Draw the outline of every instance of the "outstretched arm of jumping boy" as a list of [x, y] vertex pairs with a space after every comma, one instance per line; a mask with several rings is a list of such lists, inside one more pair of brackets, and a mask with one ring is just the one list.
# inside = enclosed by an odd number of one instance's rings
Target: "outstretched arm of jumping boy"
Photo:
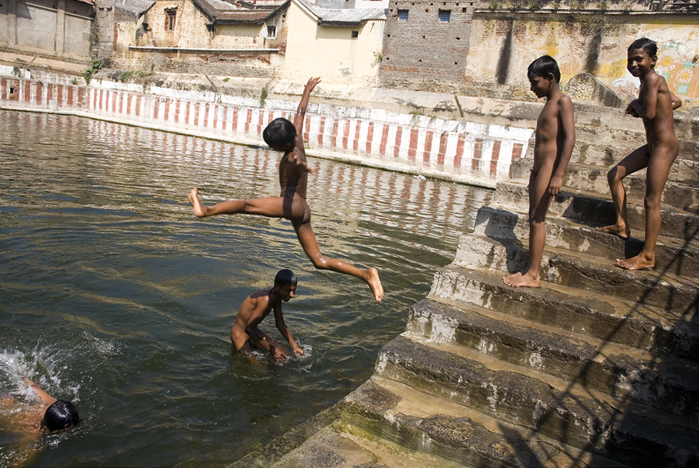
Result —
[[563, 135], [563, 145], [561, 149], [558, 163], [549, 184], [548, 191], [550, 195], [556, 195], [560, 193], [562, 187], [564, 175], [575, 145], [575, 128], [573, 106], [571, 99], [566, 95], [562, 95], [558, 101], [558, 108], [559, 130]]
[[288, 342], [292, 349], [295, 354], [300, 355], [304, 354], [303, 350], [297, 345], [284, 321], [282, 312], [281, 303], [279, 303], [274, 309], [276, 327]]
[[310, 78], [305, 86], [301, 100], [299, 103], [294, 119], [294, 126], [296, 129], [298, 135], [303, 135], [303, 126], [305, 114], [310, 96], [310, 94], [317, 84], [321, 82], [320, 77], [316, 77], [314, 78]]

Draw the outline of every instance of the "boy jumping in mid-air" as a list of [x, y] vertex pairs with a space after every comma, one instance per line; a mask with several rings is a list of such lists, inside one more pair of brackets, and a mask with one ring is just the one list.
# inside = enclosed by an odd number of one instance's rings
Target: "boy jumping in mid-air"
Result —
[[306, 199], [308, 173], [313, 173], [306, 161], [302, 132], [304, 119], [310, 93], [319, 82], [320, 78], [311, 78], [306, 85], [292, 125], [289, 120], [282, 118], [275, 119], [264, 129], [263, 138], [272, 149], [284, 152], [279, 165], [281, 192], [280, 197], [269, 197], [247, 200], [231, 200], [209, 207], [202, 204], [198, 197], [197, 189], [192, 189], [189, 198], [196, 216], [201, 217], [222, 214], [251, 214], [271, 217], [284, 218], [290, 220], [305, 252], [317, 269], [331, 270], [355, 276], [363, 280], [369, 285], [376, 301], [380, 301], [385, 294], [376, 268], [361, 269], [341, 261], [324, 257], [321, 253], [311, 226], [311, 211]]
[[645, 241], [642, 250], [637, 256], [627, 259], [617, 259], [617, 265], [630, 270], [647, 269], [655, 266], [655, 248], [661, 225], [660, 198], [671, 167], [679, 152], [679, 142], [674, 133], [673, 110], [681, 107], [681, 100], [670, 91], [664, 78], [653, 70], [657, 60], [657, 46], [655, 42], [645, 37], [633, 42], [628, 49], [627, 69], [634, 76], [640, 78], [639, 98], [632, 101], [626, 109], [626, 113], [642, 120], [646, 131], [647, 143], [631, 153], [609, 171], [607, 176], [617, 218], [615, 224], [598, 228], [600, 231], [614, 234], [624, 239], [631, 236], [627, 218], [626, 195], [622, 180], [628, 175], [647, 167], [644, 206], [646, 216]]
[[248, 352], [255, 348], [264, 349], [270, 352], [276, 362], [284, 362], [292, 356], [291, 352], [285, 347], [262, 331], [257, 327], [273, 308], [277, 328], [286, 339], [296, 355], [304, 355], [303, 350], [297, 345], [284, 321], [282, 313], [282, 302], [287, 302], [294, 296], [297, 285], [297, 278], [291, 270], [283, 269], [277, 273], [273, 287], [255, 292], [246, 298], [243, 302], [231, 330], [232, 343], [239, 352]]
[[546, 238], [545, 225], [546, 213], [552, 197], [560, 193], [564, 174], [573, 150], [575, 139], [574, 117], [572, 101], [567, 95], [563, 94], [559, 86], [560, 72], [556, 61], [547, 55], [534, 60], [528, 68], [528, 78], [531, 84], [531, 89], [539, 98], [546, 97], [547, 101], [538, 118], [535, 137], [534, 160], [529, 182], [529, 220], [530, 226], [528, 263], [524, 271], [504, 276], [503, 281], [508, 285], [518, 287], [538, 287], [540, 282], [539, 272]]

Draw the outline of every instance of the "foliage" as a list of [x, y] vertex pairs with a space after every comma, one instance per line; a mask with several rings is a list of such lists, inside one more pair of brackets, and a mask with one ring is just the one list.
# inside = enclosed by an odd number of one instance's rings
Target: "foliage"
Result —
[[13, 74], [20, 78], [21, 75], [21, 71], [19, 67], [17, 66], [13, 66]]
[[227, 82], [231, 79], [229, 77], [223, 78], [222, 82], [223, 81], [224, 82]]
[[123, 72], [122, 72], [119, 77], [119, 81], [125, 82], [126, 81], [133, 77], [134, 72], [130, 70], [128, 70]]
[[264, 107], [268, 93], [268, 85], [266, 85], [262, 88], [259, 100], [260, 106], [260, 107]]

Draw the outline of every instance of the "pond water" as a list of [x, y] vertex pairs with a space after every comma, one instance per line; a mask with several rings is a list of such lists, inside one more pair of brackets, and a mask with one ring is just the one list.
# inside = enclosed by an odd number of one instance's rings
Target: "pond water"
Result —
[[[54, 396], [74, 401], [83, 421], [71, 431], [40, 436], [28, 446], [19, 444], [4, 430], [0, 439], [0, 466], [7, 466], [33, 452], [32, 466], [187, 466], [220, 465], [235, 461], [340, 400], [371, 375], [379, 348], [404, 331], [409, 306], [427, 296], [435, 269], [452, 261], [460, 234], [471, 230], [477, 209], [493, 195], [488, 190], [311, 158], [316, 175], [309, 178], [308, 200], [313, 212], [313, 225], [321, 250], [328, 256], [379, 270], [387, 296], [377, 304], [365, 283], [353, 277], [314, 269], [304, 254], [288, 221], [250, 216], [222, 216], [201, 220], [194, 217], [186, 195], [195, 185], [206, 204], [229, 199], [278, 195], [277, 152], [74, 117], [0, 111], [0, 390], [25, 401], [29, 395], [20, 378], [25, 373]], [[252, 292], [271, 285], [277, 270], [290, 267], [299, 277], [297, 296], [284, 306], [285, 321], [306, 355], [280, 366], [261, 353], [254, 363], [232, 351], [229, 333], [239, 305]], [[270, 316], [260, 328], [282, 341]]]

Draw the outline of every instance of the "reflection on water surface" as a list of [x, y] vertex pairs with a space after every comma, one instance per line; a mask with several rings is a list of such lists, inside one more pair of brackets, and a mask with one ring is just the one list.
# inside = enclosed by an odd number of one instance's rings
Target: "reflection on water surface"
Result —
[[[304, 254], [288, 221], [250, 216], [223, 216], [198, 220], [192, 214], [186, 195], [196, 185], [207, 204], [229, 199], [278, 195], [277, 153], [184, 136], [70, 117], [0, 111], [0, 378], [0, 390], [21, 396], [20, 376], [25, 371], [58, 397], [75, 400], [84, 422], [69, 433], [41, 437], [33, 464], [40, 466], [156, 466], [219, 464], [235, 460], [338, 401], [371, 375], [377, 350], [404, 330], [408, 307], [428, 294], [434, 270], [452, 260], [460, 234], [471, 229], [476, 210], [492, 195], [486, 190], [316, 159], [309, 162], [317, 174], [309, 179], [308, 197], [319, 245], [326, 255], [379, 269], [387, 295], [382, 303], [375, 303], [366, 284], [353, 277], [315, 270]], [[292, 268], [300, 279], [296, 297], [284, 306], [285, 320], [307, 355], [281, 367], [263, 355], [257, 365], [231, 352], [229, 333], [238, 306], [248, 294], [271, 284], [278, 268]], [[15, 447], [1, 439], [0, 466], [7, 465]], [[270, 316], [260, 328], [278, 337]]]

